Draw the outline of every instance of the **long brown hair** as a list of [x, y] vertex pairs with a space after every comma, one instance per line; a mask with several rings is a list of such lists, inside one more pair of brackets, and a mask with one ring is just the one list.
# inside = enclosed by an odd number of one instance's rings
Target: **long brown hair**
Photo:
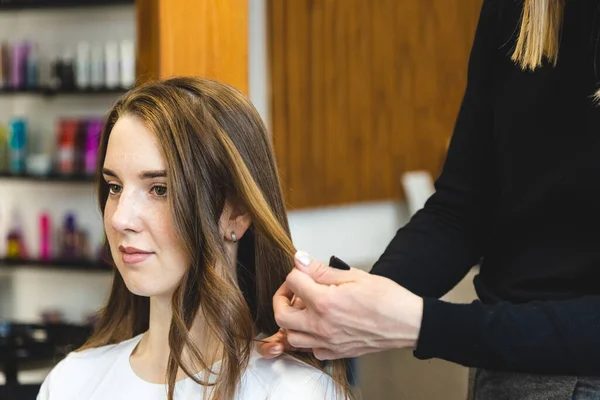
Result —
[[[128, 115], [139, 117], [159, 140], [168, 169], [169, 201], [175, 227], [191, 260], [190, 267], [172, 296], [173, 315], [169, 332], [170, 355], [167, 370], [168, 400], [173, 399], [178, 367], [199, 384], [209, 385], [194, 376], [195, 371], [209, 367], [189, 336], [189, 329], [199, 312], [223, 348], [221, 367], [213, 387], [213, 399], [224, 400], [233, 399], [243, 372], [247, 366], [256, 331], [270, 335], [278, 331], [272, 307], [272, 297], [293, 267], [294, 247], [292, 243], [271, 141], [262, 120], [253, 106], [241, 93], [229, 86], [212, 80], [192, 78], [174, 78], [165, 81], [149, 83], [131, 90], [120, 98], [108, 114], [99, 149], [98, 172], [103, 167], [110, 131], [121, 116]], [[102, 310], [94, 333], [82, 349], [97, 347], [121, 342], [146, 331], [149, 326], [149, 299], [131, 294], [115, 267], [112, 289], [107, 304]], [[233, 198], [242, 203], [252, 217], [252, 226], [239, 242], [237, 268], [243, 281], [239, 286], [215, 269], [216, 264], [233, 266], [228, 258], [218, 222], [226, 201]], [[342, 360], [324, 366], [311, 355], [298, 353], [293, 355], [332, 376], [339, 397], [350, 397]], [[99, 178], [98, 195], [100, 210], [104, 212], [108, 194], [108, 185]], [[181, 360], [184, 348], [191, 354], [191, 364]]]

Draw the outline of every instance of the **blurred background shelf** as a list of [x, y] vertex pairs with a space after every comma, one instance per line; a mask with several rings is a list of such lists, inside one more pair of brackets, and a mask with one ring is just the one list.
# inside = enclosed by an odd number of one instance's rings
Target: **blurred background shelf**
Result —
[[74, 260], [69, 259], [63, 260], [59, 259], [46, 261], [29, 259], [24, 260], [0, 258], [0, 269], [16, 269], [24, 267], [30, 267], [50, 269], [68, 270], [87, 271], [111, 271], [112, 267], [108, 264], [100, 261], [82, 260]]
[[[66, 95], [117, 95], [125, 93], [129, 89], [120, 87], [112, 88], [100, 88], [96, 89], [90, 88], [83, 89], [77, 88], [73, 88], [65, 89], [67, 88], [55, 89], [41, 87], [43, 88], [24, 88], [20, 89], [4, 88], [0, 88], [0, 96], [21, 95], [37, 95], [45, 97], [50, 97]], [[0, 11], [2, 10], [2, 6], [0, 6]]]
[[0, 179], [6, 179], [18, 181], [49, 182], [56, 182], [89, 183], [93, 183], [96, 178], [93, 176], [85, 175], [81, 174], [65, 175], [54, 173], [46, 175], [17, 174], [13, 174], [8, 172], [0, 172]]
[[56, 8], [70, 8], [75, 7], [79, 8], [84, 7], [105, 6], [122, 5], [134, 4], [135, 0], [0, 0], [0, 11], [9, 10], [21, 10], [47, 8], [45, 9]]

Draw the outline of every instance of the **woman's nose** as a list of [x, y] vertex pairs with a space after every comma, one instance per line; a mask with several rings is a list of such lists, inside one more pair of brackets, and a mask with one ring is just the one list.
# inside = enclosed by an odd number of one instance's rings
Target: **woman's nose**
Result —
[[123, 232], [127, 231], [134, 232], [138, 232], [140, 229], [139, 208], [135, 199], [135, 195], [130, 193], [123, 192], [119, 197], [113, 214], [111, 218], [111, 225], [116, 231]]

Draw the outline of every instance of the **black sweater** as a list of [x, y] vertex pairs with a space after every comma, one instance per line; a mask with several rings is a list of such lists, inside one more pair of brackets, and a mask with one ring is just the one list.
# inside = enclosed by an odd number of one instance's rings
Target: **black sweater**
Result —
[[[600, 0], [573, 0], [566, 3], [558, 62], [556, 66], [545, 66], [533, 72], [524, 72], [510, 60], [519, 28], [522, 0], [484, 0], [469, 63], [467, 87], [443, 170], [436, 183], [436, 192], [406, 226], [400, 229], [371, 272], [388, 277], [425, 299], [423, 321], [416, 356], [423, 359], [435, 357], [475, 367], [518, 372], [561, 374], [600, 375], [600, 106], [595, 106], [591, 97], [600, 86]], [[467, 305], [449, 304], [437, 300], [461, 280], [472, 266], [479, 263], [481, 270], [474, 283], [480, 300]]]

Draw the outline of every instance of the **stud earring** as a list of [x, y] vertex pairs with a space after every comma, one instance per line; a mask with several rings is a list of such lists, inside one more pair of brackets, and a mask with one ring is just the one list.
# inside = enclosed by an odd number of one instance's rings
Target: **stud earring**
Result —
[[231, 240], [234, 244], [235, 243], [237, 242], [237, 238], [235, 233], [233, 230], [231, 233]]

